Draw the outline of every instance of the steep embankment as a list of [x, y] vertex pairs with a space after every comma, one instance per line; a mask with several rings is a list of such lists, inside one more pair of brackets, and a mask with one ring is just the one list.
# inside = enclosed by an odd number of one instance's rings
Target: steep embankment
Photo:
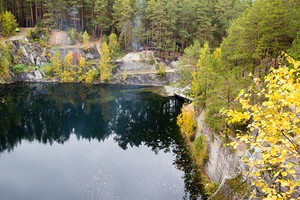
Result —
[[244, 179], [241, 175], [241, 172], [245, 170], [245, 164], [241, 160], [241, 159], [245, 152], [245, 146], [240, 146], [238, 151], [234, 151], [231, 147], [226, 146], [220, 136], [210, 129], [204, 122], [204, 115], [205, 111], [203, 109], [196, 119], [198, 127], [201, 127], [201, 131], [197, 132], [196, 138], [203, 134], [205, 135], [208, 145], [208, 159], [205, 165], [205, 170], [208, 177], [213, 181], [220, 184], [220, 186], [216, 193], [210, 197], [210, 200], [219, 200], [228, 199], [233, 200], [248, 199], [248, 186]]

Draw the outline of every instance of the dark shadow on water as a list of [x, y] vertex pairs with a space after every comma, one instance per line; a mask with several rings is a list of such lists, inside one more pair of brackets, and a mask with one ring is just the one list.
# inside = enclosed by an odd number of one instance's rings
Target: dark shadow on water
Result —
[[[196, 167], [192, 163], [189, 153], [176, 125], [176, 118], [182, 105], [180, 100], [173, 98], [165, 98], [149, 92], [138, 92], [139, 87], [134, 87], [99, 85], [71, 84], [45, 83], [37, 84], [22, 84], [0, 85], [0, 153], [6, 151], [12, 151], [22, 140], [35, 141], [39, 141], [40, 143], [51, 144], [55, 142], [63, 144], [69, 140], [71, 134], [75, 134], [78, 139], [94, 140], [103, 141], [113, 134], [115, 142], [123, 149], [125, 150], [129, 147], [144, 145], [148, 146], [156, 153], [161, 150], [168, 152], [172, 151], [176, 156], [174, 163], [178, 169], [184, 171], [185, 190], [186, 196], [182, 199], [196, 199], [203, 191], [200, 183], [199, 174]], [[203, 195], [201, 199], [206, 199]]]

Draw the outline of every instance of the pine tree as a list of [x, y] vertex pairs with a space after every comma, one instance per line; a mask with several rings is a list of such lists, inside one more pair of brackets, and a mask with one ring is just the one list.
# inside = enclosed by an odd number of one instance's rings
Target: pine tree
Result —
[[90, 38], [89, 34], [85, 31], [83, 34], [83, 43], [84, 49], [88, 49], [88, 45]]
[[116, 61], [120, 52], [120, 47], [118, 42], [117, 35], [115, 33], [111, 33], [109, 36], [108, 41], [109, 39], [109, 50], [111, 59], [114, 63]]
[[97, 32], [96, 34], [97, 36], [98, 37], [102, 38], [103, 33], [104, 33], [109, 30], [109, 29], [112, 25], [112, 20], [109, 14], [109, 5], [107, 0], [96, 0], [94, 4], [94, 13], [95, 17], [94, 22], [95, 26], [99, 28], [100, 30], [99, 36]]
[[211, 58], [210, 49], [208, 43], [205, 43], [203, 47], [200, 51], [200, 56], [197, 65], [196, 71], [192, 74], [193, 76], [191, 87], [193, 94], [197, 100], [201, 105], [205, 105], [206, 103], [207, 98], [211, 85], [211, 75], [213, 72], [211, 68]]
[[125, 50], [129, 50], [130, 45], [132, 40], [132, 34], [133, 24], [132, 20], [134, 12], [132, 5], [132, 0], [115, 0], [113, 7], [113, 13], [114, 25], [119, 33], [120, 33], [120, 38], [123, 44], [123, 46]]

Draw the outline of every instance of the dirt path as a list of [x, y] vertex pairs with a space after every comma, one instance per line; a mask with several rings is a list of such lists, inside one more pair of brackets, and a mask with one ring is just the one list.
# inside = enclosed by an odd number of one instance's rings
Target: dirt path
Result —
[[21, 40], [25, 39], [25, 38], [27, 34], [27, 32], [28, 32], [34, 28], [19, 28], [20, 30], [20, 32], [17, 32], [14, 36], [7, 38], [0, 37], [0, 40], [4, 41], [11, 40]]

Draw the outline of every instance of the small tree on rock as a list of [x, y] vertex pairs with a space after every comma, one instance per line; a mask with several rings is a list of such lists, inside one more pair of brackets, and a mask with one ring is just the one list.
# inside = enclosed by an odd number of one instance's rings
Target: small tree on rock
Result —
[[85, 31], [83, 34], [83, 41], [84, 49], [88, 49], [88, 43], [90, 39], [90, 38], [89, 34]]

